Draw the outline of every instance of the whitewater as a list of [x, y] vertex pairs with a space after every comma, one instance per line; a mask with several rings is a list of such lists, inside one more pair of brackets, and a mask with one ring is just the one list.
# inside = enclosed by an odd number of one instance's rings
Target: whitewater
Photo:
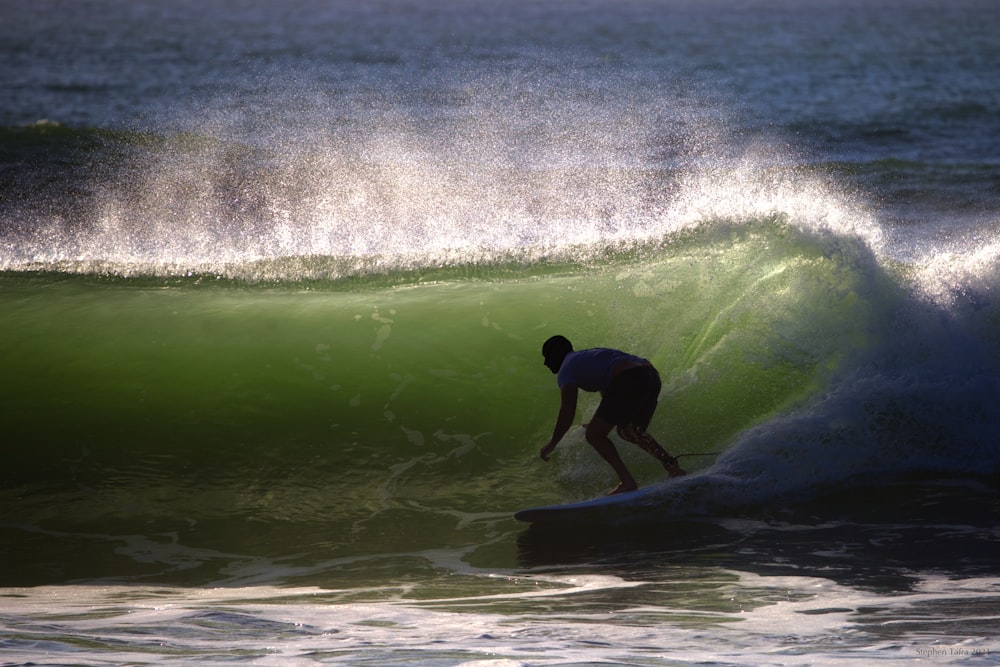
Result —
[[[325, 2], [0, 2], [0, 339], [3, 464], [0, 479], [0, 664], [513, 665], [816, 665], [918, 662], [964, 665], [1000, 664], [1000, 578], [997, 531], [1000, 400], [1000, 149], [997, 8], [981, 0], [863, 4], [848, 0], [661, 2], [376, 2], [357, 7]], [[691, 474], [669, 481], [651, 457], [621, 442], [621, 454], [647, 494], [581, 524], [562, 528], [516, 522], [516, 510], [603, 496], [614, 476], [574, 428], [548, 464], [537, 457], [555, 419], [559, 396], [539, 349], [556, 332], [582, 347], [615, 346], [651, 359], [664, 382], [651, 430]], [[576, 421], [586, 423], [598, 398], [584, 395]]]

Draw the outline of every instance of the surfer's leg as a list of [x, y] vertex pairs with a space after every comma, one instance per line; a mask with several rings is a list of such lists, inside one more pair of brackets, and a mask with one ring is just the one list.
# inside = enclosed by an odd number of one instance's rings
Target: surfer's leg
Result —
[[629, 399], [623, 406], [624, 411], [615, 422], [619, 425], [616, 433], [625, 440], [637, 445], [660, 462], [668, 472], [670, 478], [687, 474], [679, 466], [677, 462], [647, 431], [657, 407], [659, 393], [661, 389], [661, 382], [658, 374], [653, 367], [644, 367], [620, 376], [629, 381]]
[[679, 467], [677, 460], [673, 457], [646, 431], [633, 424], [623, 426], [619, 426], [617, 430], [619, 436], [629, 442], [637, 445], [650, 455], [660, 461], [671, 477], [682, 476], [687, 473]]
[[586, 440], [615, 471], [619, 478], [620, 482], [611, 492], [612, 494], [625, 492], [637, 489], [638, 485], [620, 457], [614, 444], [608, 436], [612, 427], [612, 424], [595, 415], [586, 428]]

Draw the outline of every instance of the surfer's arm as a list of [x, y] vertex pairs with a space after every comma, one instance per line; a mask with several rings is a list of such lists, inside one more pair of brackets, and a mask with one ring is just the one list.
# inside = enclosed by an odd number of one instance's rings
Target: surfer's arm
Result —
[[548, 444], [542, 448], [540, 454], [542, 459], [547, 461], [549, 456], [563, 437], [571, 427], [576, 414], [578, 391], [577, 386], [573, 384], [569, 384], [562, 388], [561, 393], [561, 403], [557, 419], [552, 436]]

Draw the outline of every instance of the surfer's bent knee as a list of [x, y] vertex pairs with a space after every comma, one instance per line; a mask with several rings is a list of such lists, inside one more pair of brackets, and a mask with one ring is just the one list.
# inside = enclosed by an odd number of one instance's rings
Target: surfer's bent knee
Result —
[[644, 434], [635, 424], [625, 424], [617, 426], [617, 434], [623, 439], [634, 444], [638, 444]]

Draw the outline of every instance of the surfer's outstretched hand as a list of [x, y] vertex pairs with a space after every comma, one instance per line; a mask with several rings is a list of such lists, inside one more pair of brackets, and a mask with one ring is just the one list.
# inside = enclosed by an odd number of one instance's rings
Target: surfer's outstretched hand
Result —
[[555, 445], [550, 443], [543, 447], [540, 451], [540, 456], [544, 461], [548, 461], [551, 454], [555, 448]]

